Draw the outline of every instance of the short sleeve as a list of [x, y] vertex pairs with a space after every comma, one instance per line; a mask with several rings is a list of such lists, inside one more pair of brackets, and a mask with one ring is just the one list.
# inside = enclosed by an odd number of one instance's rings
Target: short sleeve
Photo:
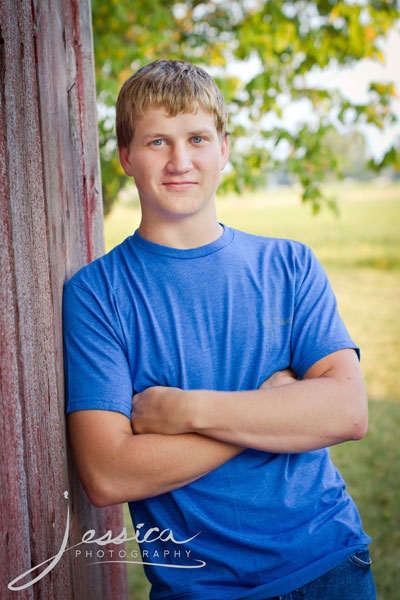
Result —
[[347, 348], [355, 349], [360, 359], [359, 349], [350, 336], [338, 312], [336, 298], [323, 268], [314, 254], [308, 246], [300, 245], [301, 249], [296, 259], [296, 284], [294, 312], [291, 341], [292, 368], [301, 378], [313, 364], [330, 353]]
[[101, 409], [121, 412], [130, 419], [132, 407], [132, 380], [122, 336], [119, 331], [119, 324], [117, 312], [108, 293], [83, 288], [68, 281], [64, 286], [63, 307], [64, 358], [66, 390], [66, 413], [86, 409]]

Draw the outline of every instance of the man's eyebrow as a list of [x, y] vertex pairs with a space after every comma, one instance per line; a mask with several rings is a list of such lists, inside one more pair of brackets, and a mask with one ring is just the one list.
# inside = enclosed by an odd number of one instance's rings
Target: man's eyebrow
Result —
[[[192, 136], [208, 134], [208, 135], [213, 134], [213, 130], [210, 128], [204, 128], [202, 129], [197, 130], [189, 132], [188, 131], [188, 135]], [[169, 137], [170, 134], [158, 132], [147, 132], [149, 133], [145, 133], [143, 137], [159, 138], [168, 137]]]
[[152, 137], [158, 138], [167, 137], [169, 136], [165, 133], [159, 133], [155, 132], [155, 133], [150, 132], [148, 133], [144, 133], [143, 137], [147, 138], [148, 137], [154, 138]]
[[194, 136], [200, 136], [205, 134], [209, 135], [214, 133], [212, 129], [210, 128], [207, 128], [198, 130], [190, 132], [189, 131], [189, 135]]

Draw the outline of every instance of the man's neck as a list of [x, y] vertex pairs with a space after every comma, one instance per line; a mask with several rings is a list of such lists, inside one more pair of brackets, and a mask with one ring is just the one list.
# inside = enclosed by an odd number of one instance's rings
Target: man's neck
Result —
[[146, 219], [142, 214], [142, 219], [138, 231], [141, 236], [149, 241], [165, 246], [181, 249], [189, 249], [203, 246], [213, 242], [223, 234], [223, 228], [218, 222], [216, 215], [211, 219], [201, 219], [198, 214], [196, 219], [193, 215], [189, 217], [174, 220], [168, 219], [162, 220], [157, 218], [157, 222]]

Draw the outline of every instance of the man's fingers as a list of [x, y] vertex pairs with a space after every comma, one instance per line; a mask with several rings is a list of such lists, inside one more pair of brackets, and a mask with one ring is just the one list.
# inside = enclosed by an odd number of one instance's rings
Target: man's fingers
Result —
[[292, 383], [298, 379], [295, 373], [292, 369], [288, 367], [288, 368], [278, 371], [273, 374], [268, 378], [260, 385], [258, 389], [275, 387], [286, 384]]

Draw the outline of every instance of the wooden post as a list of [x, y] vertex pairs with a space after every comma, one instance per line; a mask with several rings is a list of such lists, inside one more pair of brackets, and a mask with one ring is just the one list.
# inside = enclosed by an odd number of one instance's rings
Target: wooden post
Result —
[[[123, 527], [121, 508], [96, 509], [90, 504], [81, 486], [69, 451], [65, 429], [61, 315], [62, 284], [80, 267], [104, 252], [102, 209], [97, 133], [90, 5], [89, 0], [0, 0], [0, 334], [1, 403], [0, 412], [0, 597], [6, 599], [104, 600], [114, 598], [121, 600], [129, 598], [125, 564], [102, 562], [95, 553], [108, 548], [92, 544], [82, 544], [75, 549], [64, 552], [59, 561], [42, 579], [20, 591], [11, 591], [6, 586], [15, 578], [59, 553], [64, 536], [69, 506], [71, 521], [67, 547], [79, 543], [87, 530], [94, 529], [98, 537], [110, 529], [116, 536]], [[16, 584], [20, 586], [37, 577], [50, 561]], [[92, 551], [94, 558], [85, 558], [85, 550]], [[111, 545], [115, 552], [124, 547]]]

